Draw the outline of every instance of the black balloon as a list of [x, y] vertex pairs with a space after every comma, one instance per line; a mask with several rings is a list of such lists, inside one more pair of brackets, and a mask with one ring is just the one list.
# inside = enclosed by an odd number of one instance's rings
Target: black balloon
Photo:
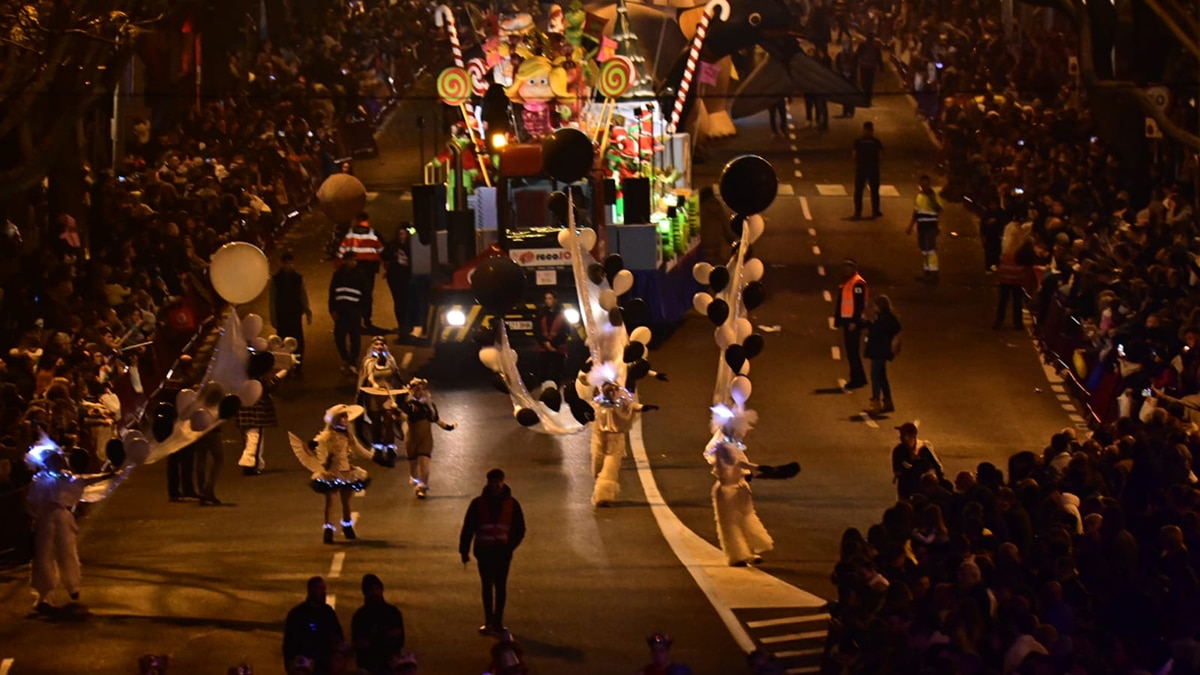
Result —
[[247, 370], [247, 374], [253, 378], [260, 378], [270, 373], [274, 366], [275, 362], [275, 357], [271, 352], [265, 351], [252, 351], [250, 355], [249, 364]]
[[477, 300], [484, 308], [493, 313], [500, 314], [508, 311], [523, 298], [525, 287], [525, 274], [521, 267], [507, 256], [497, 256], [484, 259], [476, 268], [471, 277], [471, 285]]
[[707, 315], [709, 319], [714, 325], [719, 326], [725, 322], [729, 315], [729, 309], [728, 305], [724, 300], [718, 299], [714, 299], [709, 305], [707, 309]]
[[624, 320], [623, 314], [620, 307], [614, 307], [608, 312], [609, 323], [614, 326], [623, 326]]
[[618, 254], [610, 254], [603, 260], [603, 267], [611, 285], [611, 283], [616, 274], [624, 269], [624, 265], [622, 257]]
[[650, 365], [648, 361], [643, 359], [632, 362], [627, 369], [627, 377], [632, 380], [638, 380], [647, 376], [650, 371]]
[[561, 393], [556, 387], [550, 387], [543, 390], [539, 398], [540, 401], [552, 410], [556, 412], [560, 410], [563, 400]]
[[714, 293], [719, 293], [727, 286], [730, 280], [730, 274], [728, 269], [724, 266], [714, 266], [709, 276], [709, 285]]
[[218, 407], [218, 415], [220, 419], [225, 420], [235, 417], [241, 409], [242, 405], [241, 399], [237, 396], [233, 394], [227, 394], [222, 399]]
[[640, 298], [632, 298], [623, 302], [622, 308], [626, 324], [630, 329], [646, 325], [649, 321], [649, 310], [645, 301]]
[[744, 216], [755, 215], [767, 209], [776, 197], [778, 186], [778, 179], [772, 165], [761, 157], [753, 155], [743, 155], [732, 160], [724, 167], [720, 180], [720, 194], [724, 202], [735, 212]]
[[764, 338], [760, 335], [752, 334], [743, 341], [744, 354], [747, 359], [753, 359], [762, 352], [765, 345]]
[[174, 404], [164, 401], [157, 404], [154, 410], [154, 417], [156, 418], [160, 417], [167, 418], [172, 424], [177, 418], [177, 411]]
[[497, 372], [493, 372], [491, 380], [493, 386], [501, 393], [508, 394], [509, 390], [502, 374]]
[[472, 332], [472, 338], [477, 346], [482, 347], [491, 346], [495, 344], [496, 338], [495, 329], [491, 326], [487, 326], [480, 324], [475, 327]]
[[736, 213], [731, 216], [730, 223], [730, 229], [736, 239], [740, 239], [742, 235], [745, 221], [745, 217]]
[[645, 345], [637, 342], [632, 342], [624, 348], [623, 357], [623, 362], [630, 363], [642, 358], [645, 354]]
[[105, 447], [105, 454], [110, 464], [115, 467], [121, 467], [125, 464], [126, 455], [123, 442], [120, 439], [114, 438], [108, 441]]
[[523, 426], [528, 427], [533, 426], [539, 423], [540, 419], [536, 411], [529, 408], [521, 408], [515, 414], [516, 420]]
[[764, 284], [760, 281], [754, 281], [747, 284], [743, 291], [742, 296], [743, 302], [748, 309], [752, 310], [758, 307], [764, 302], [766, 297]]
[[86, 450], [77, 447], [70, 450], [67, 457], [68, 467], [71, 472], [77, 474], [83, 474], [90, 473], [91, 467], [91, 455]]
[[562, 128], [542, 142], [542, 161], [546, 172], [557, 181], [570, 184], [578, 181], [588, 175], [594, 162], [595, 148], [588, 135], [576, 128]]
[[738, 373], [746, 361], [746, 352], [743, 346], [738, 344], [734, 344], [725, 349], [724, 358], [727, 365], [732, 369], [734, 373]]
[[159, 442], [163, 442], [172, 435], [174, 428], [174, 420], [168, 418], [164, 416], [155, 416], [151, 425], [151, 431], [154, 438]]
[[593, 283], [598, 285], [604, 281], [605, 277], [605, 273], [604, 266], [597, 262], [592, 262], [587, 269], [587, 273], [589, 280]]
[[560, 191], [555, 191], [549, 195], [547, 204], [551, 213], [557, 220], [558, 224], [565, 227], [568, 223], [568, 209], [569, 207], [567, 195]]

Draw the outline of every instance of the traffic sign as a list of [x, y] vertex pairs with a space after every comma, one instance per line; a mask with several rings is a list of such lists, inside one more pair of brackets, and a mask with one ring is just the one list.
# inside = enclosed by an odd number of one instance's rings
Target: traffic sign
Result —
[[1154, 118], [1148, 117], [1145, 120], [1145, 137], [1153, 139], [1159, 139], [1163, 138], [1162, 132]]
[[1143, 89], [1143, 91], [1157, 109], [1161, 111], [1165, 111], [1170, 102], [1170, 93], [1168, 88], [1164, 86], [1151, 86]]

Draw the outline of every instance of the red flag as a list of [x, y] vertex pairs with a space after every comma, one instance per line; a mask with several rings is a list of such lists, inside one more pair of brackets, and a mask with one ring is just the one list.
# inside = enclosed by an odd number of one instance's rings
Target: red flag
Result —
[[584, 25], [582, 29], [583, 35], [596, 43], [600, 43], [607, 23], [607, 19], [591, 12], [587, 12]]

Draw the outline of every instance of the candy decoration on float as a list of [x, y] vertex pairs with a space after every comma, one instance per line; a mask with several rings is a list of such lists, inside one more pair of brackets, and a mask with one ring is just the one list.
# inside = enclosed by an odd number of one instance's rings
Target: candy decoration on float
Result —
[[728, 0], [710, 0], [705, 7], [704, 12], [699, 22], [692, 40], [682, 80], [676, 98], [667, 130], [668, 134], [674, 134], [677, 128], [683, 111], [706, 35], [710, 20], [715, 15], [720, 15], [716, 18], [723, 20], [730, 15], [730, 8]]
[[473, 93], [477, 96], [485, 96], [490, 86], [487, 76], [489, 69], [484, 59], [480, 58], [476, 58], [467, 62], [466, 68], [469, 74]]
[[455, 21], [453, 11], [448, 5], [439, 5], [436, 9], [434, 14], [435, 24], [438, 28], [446, 27], [448, 33], [455, 65], [460, 68], [465, 67]]
[[607, 131], [615, 106], [615, 100], [625, 95], [634, 86], [636, 75], [635, 65], [630, 58], [622, 56], [613, 56], [606, 61], [601, 68], [597, 84], [598, 91], [605, 97], [593, 139], [593, 143], [603, 134], [603, 140], [599, 155], [603, 157], [608, 141]]
[[[436, 83], [436, 89], [439, 99], [446, 105], [459, 107], [473, 147], [479, 153], [480, 144], [476, 136], [472, 118], [465, 105], [472, 93], [472, 86], [471, 77], [467, 70], [458, 66], [452, 66], [443, 70], [438, 76]], [[484, 162], [480, 161], [478, 165], [486, 186], [491, 187], [490, 178]]]

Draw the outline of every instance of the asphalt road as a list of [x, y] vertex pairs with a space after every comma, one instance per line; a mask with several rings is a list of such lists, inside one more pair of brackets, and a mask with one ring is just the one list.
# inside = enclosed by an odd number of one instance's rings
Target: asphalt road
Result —
[[[534, 672], [597, 675], [632, 671], [645, 661], [644, 635], [659, 629], [676, 635], [676, 656], [702, 675], [744, 671], [742, 652], [704, 594], [662, 538], [630, 460], [622, 474], [623, 501], [616, 509], [591, 508], [586, 435], [555, 439], [526, 432], [511, 420], [509, 402], [477, 378], [434, 384], [443, 417], [460, 423], [453, 433], [436, 432], [431, 499], [414, 500], [405, 468], [369, 468], [375, 481], [362, 499], [354, 499], [360, 541], [321, 544], [321, 499], [307, 488], [307, 474], [288, 452], [284, 431], [313, 434], [325, 408], [353, 396], [353, 381], [338, 372], [324, 302], [330, 269], [321, 259], [326, 224], [311, 217], [290, 235], [318, 315], [309, 332], [309, 361], [304, 381], [286, 382], [278, 395], [282, 428], [268, 430], [266, 474], [243, 478], [235, 465], [240, 446], [236, 427], [225, 428], [225, 471], [216, 491], [226, 505], [210, 508], [167, 502], [162, 465], [144, 468], [84, 522], [81, 542], [86, 610], [44, 619], [31, 615], [26, 568], [0, 574], [0, 673], [130, 673], [139, 654], [170, 653], [173, 673], [218, 672], [246, 660], [260, 672], [279, 672], [282, 617], [301, 598], [307, 576], [326, 574], [344, 627], [360, 601], [358, 580], [369, 571], [379, 575], [406, 618], [410, 646], [428, 673], [474, 673], [485, 669], [490, 641], [474, 634], [481, 617], [476, 573], [460, 565], [455, 547], [463, 510], [492, 466], [503, 466], [529, 520], [529, 535], [513, 566], [507, 622], [524, 646]], [[1041, 449], [1051, 433], [1072, 423], [1050, 386], [1026, 333], [990, 330], [994, 291], [982, 265], [974, 221], [953, 205], [943, 218], [941, 285], [919, 284], [920, 258], [914, 242], [903, 235], [917, 176], [934, 162], [933, 147], [905, 98], [889, 96], [851, 120], [834, 119], [829, 134], [798, 128], [788, 144], [771, 138], [763, 116], [742, 122], [739, 138], [723, 143], [697, 171], [698, 181], [714, 181], [725, 159], [747, 151], [772, 160], [786, 189], [767, 213], [767, 231], [755, 250], [767, 265], [768, 301], [751, 316], [756, 326], [778, 326], [751, 371], [760, 426], [748, 439], [752, 459], [769, 464], [798, 459], [805, 471], [793, 481], [754, 483], [756, 505], [778, 545], [761, 568], [816, 595], [831, 596], [828, 578], [843, 528], [874, 524], [893, 497], [888, 458], [899, 422], [918, 419], [952, 473], [988, 459], [999, 464], [1016, 449]], [[692, 315], [652, 356], [655, 367], [670, 374], [670, 383], [649, 382], [639, 389], [643, 399], [663, 406], [644, 423], [647, 454], [667, 504], [695, 533], [715, 543], [708, 468], [701, 457], [717, 354], [708, 320]], [[887, 420], [861, 417], [870, 392], [835, 392], [847, 367], [830, 352], [842, 342], [827, 323], [838, 264], [848, 254], [858, 258], [874, 293], [890, 294], [905, 326], [905, 351], [891, 369], [898, 411]], [[382, 158], [358, 166], [375, 195], [368, 209], [384, 233], [408, 215], [403, 189], [416, 175], [414, 110], [402, 109], [382, 139]], [[882, 219], [850, 222], [850, 200], [828, 185], [853, 189], [848, 147], [866, 119], [873, 120], [887, 149], [883, 180], [901, 195], [884, 199]], [[740, 612], [738, 620], [753, 628], [772, 613]], [[265, 309], [260, 299], [242, 312]], [[803, 124], [799, 100], [791, 109]]]

